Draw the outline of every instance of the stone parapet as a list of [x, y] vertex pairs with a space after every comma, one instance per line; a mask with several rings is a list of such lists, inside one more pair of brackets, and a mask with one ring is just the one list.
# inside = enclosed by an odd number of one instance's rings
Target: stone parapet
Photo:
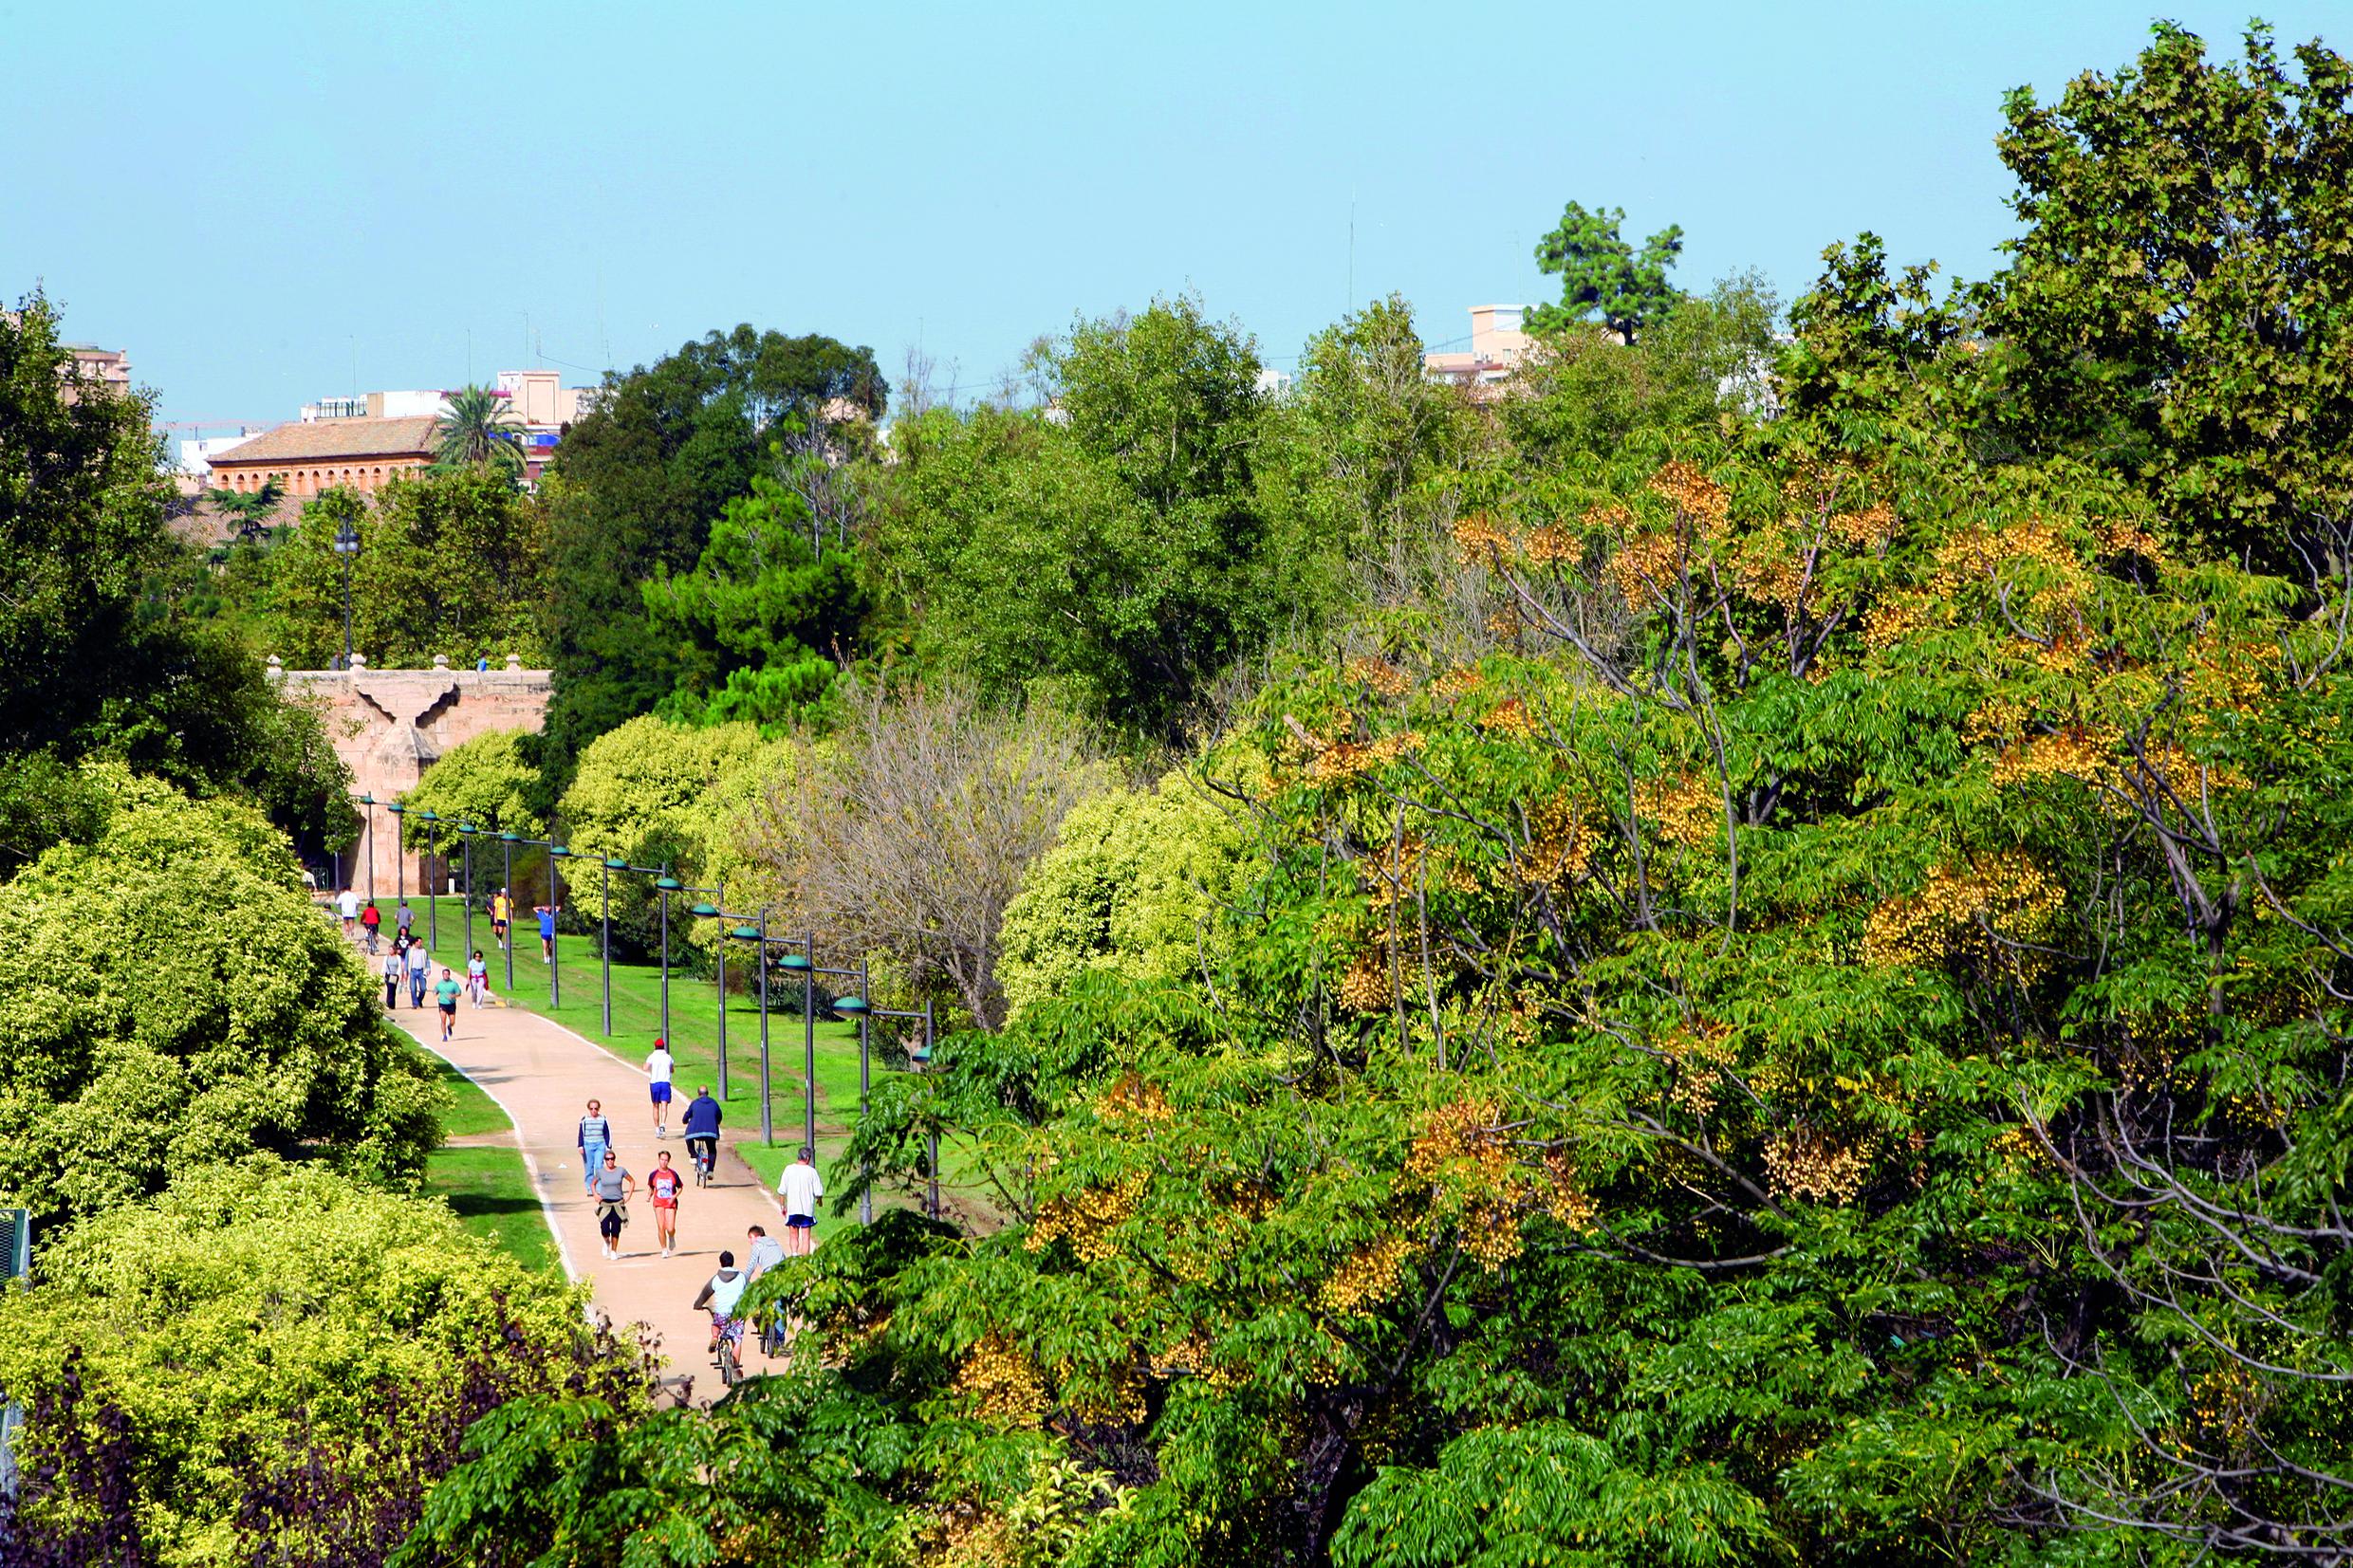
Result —
[[[274, 655], [268, 662], [268, 673], [290, 696], [321, 709], [331, 744], [352, 773], [355, 789], [383, 802], [398, 800], [416, 787], [426, 771], [448, 748], [495, 729], [540, 729], [552, 688], [548, 671], [524, 669], [519, 656], [510, 655], [502, 666], [454, 669], [441, 657], [428, 670], [370, 669], [363, 655], [355, 655], [349, 671], [287, 670]], [[364, 836], [350, 858], [349, 884], [366, 895], [372, 883], [379, 900], [390, 900], [402, 882], [413, 892], [424, 886], [420, 858], [412, 854], [396, 863], [397, 820], [380, 809], [374, 813], [376, 835]]]

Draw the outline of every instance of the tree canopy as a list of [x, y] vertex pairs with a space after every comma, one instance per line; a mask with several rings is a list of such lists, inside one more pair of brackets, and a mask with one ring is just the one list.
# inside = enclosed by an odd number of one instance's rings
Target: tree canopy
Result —
[[1562, 297], [1557, 304], [1536, 305], [1527, 315], [1529, 326], [1551, 330], [1575, 322], [1596, 320], [1624, 344], [1633, 344], [1643, 331], [1666, 316], [1680, 297], [1666, 277], [1681, 252], [1683, 231], [1675, 224], [1646, 239], [1639, 251], [1620, 234], [1625, 212], [1619, 209], [1587, 210], [1573, 200], [1566, 205], [1560, 223], [1538, 243], [1535, 253], [1540, 271], [1562, 279]]

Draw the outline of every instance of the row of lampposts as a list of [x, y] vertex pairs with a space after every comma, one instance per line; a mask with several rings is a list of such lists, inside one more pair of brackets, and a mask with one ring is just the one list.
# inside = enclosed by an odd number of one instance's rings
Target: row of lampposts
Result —
[[[930, 1003], [919, 1010], [875, 1007], [869, 1003], [870, 967], [862, 961], [857, 969], [817, 965], [815, 936], [770, 936], [768, 907], [744, 914], [724, 912], [724, 884], [694, 888], [677, 879], [668, 867], [635, 866], [622, 858], [601, 858], [600, 946], [602, 1033], [612, 1034], [610, 958], [610, 880], [613, 872], [651, 876], [659, 903], [660, 1035], [671, 1038], [669, 903], [674, 894], [710, 895], [685, 912], [695, 917], [740, 923], [723, 930], [717, 950], [717, 1086], [720, 1099], [729, 1098], [726, 952], [731, 939], [754, 944], [760, 1014], [760, 1129], [763, 1143], [774, 1144], [771, 1104], [769, 978], [772, 967], [801, 979], [804, 1029], [804, 1144], [813, 1148], [816, 1141], [815, 1074], [815, 996], [819, 975], [858, 980], [858, 994], [834, 997], [830, 1010], [855, 1021], [859, 1032], [861, 1121], [866, 1116], [871, 1086], [871, 1021], [877, 1017], [920, 1021], [922, 1037], [908, 1054], [917, 1071], [930, 1066], [936, 1022]], [[573, 855], [563, 843], [499, 831], [504, 875], [501, 886], [511, 899], [513, 853], [517, 844], [541, 849], [548, 856], [548, 908], [561, 909], [559, 863]], [[474, 838], [494, 831], [462, 821], [454, 825], [464, 846], [462, 866], [466, 949], [471, 955], [472, 911], [472, 850]], [[369, 900], [375, 900], [373, 811], [379, 803], [403, 821], [409, 813], [402, 802], [377, 802], [367, 792], [352, 798], [366, 809]], [[937, 1135], [936, 1130], [927, 1139], [927, 1211], [936, 1218], [940, 1209]], [[439, 825], [447, 820], [427, 807], [413, 814], [425, 827], [427, 867], [437, 860]], [[560, 955], [549, 953], [551, 1006], [561, 1006]], [[428, 888], [428, 949], [437, 948], [437, 900]], [[505, 963], [508, 990], [513, 991], [512, 904]], [[405, 858], [396, 854], [399, 898], [405, 902]], [[862, 1223], [872, 1221], [871, 1193], [862, 1197]], [[800, 949], [770, 960], [774, 949]]]

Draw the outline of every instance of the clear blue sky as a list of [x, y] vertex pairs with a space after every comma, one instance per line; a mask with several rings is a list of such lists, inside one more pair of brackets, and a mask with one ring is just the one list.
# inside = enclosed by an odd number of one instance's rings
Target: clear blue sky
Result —
[[[1186, 287], [1250, 328], [1278, 364], [1354, 301], [1401, 291], [1434, 342], [1463, 335], [1470, 304], [1545, 297], [1529, 250], [1568, 199], [1624, 207], [1634, 234], [1680, 221], [1688, 286], [1753, 266], [1788, 295], [1810, 280], [1822, 246], [1870, 227], [1900, 256], [1983, 276], [2010, 222], [1992, 142], [2003, 90], [2122, 65], [2144, 45], [2154, 0], [1856, 4], [964, 6], [755, 4], [133, 5], [87, 0], [1, 0], [0, 295], [44, 281], [74, 337], [127, 348], [168, 418], [289, 418], [304, 399], [357, 389], [449, 385], [545, 358], [580, 381], [740, 321], [872, 345], [892, 380], [918, 340], [948, 380], [979, 392], [1041, 332]], [[2270, 4], [2280, 39], [2353, 46], [2353, 2]], [[2169, 13], [2233, 50], [2249, 9], [2200, 2]]]

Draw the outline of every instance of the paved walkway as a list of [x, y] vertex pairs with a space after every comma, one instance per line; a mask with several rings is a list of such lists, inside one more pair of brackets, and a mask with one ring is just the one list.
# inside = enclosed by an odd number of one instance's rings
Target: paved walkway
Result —
[[[688, 1185], [680, 1200], [676, 1252], [662, 1259], [644, 1183], [658, 1150], [672, 1151], [674, 1167], [689, 1170], [682, 1135], [683, 1099], [674, 1105], [668, 1140], [655, 1139], [645, 1074], [601, 1045], [520, 1007], [459, 1005], [454, 1040], [439, 1041], [439, 1015], [429, 998], [425, 1009], [398, 1008], [392, 1019], [486, 1091], [516, 1125], [525, 1160], [568, 1274], [592, 1285], [596, 1304], [626, 1337], [628, 1324], [644, 1322], [659, 1337], [667, 1378], [693, 1377], [695, 1398], [707, 1401], [720, 1393], [717, 1374], [707, 1359], [708, 1316], [690, 1306], [725, 1248], [744, 1257], [747, 1227], [758, 1223], [778, 1235], [782, 1227], [773, 1198], [732, 1147], [737, 1134], [723, 1137], [715, 1185], [704, 1190]], [[639, 1186], [617, 1262], [603, 1259], [594, 1206], [585, 1196], [576, 1128], [589, 1098], [599, 1098], [613, 1127], [622, 1166], [637, 1175]], [[760, 1352], [746, 1340], [747, 1370], [763, 1366]]]

